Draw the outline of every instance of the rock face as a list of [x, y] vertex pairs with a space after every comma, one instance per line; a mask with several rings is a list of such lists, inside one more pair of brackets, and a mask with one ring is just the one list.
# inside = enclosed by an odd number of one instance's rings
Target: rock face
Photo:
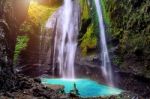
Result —
[[[11, 98], [16, 99], [61, 99], [60, 97], [65, 95], [60, 93], [63, 88], [63, 87], [58, 86], [56, 85], [52, 87], [53, 86], [45, 86], [41, 84], [39, 83], [41, 83], [40, 79], [34, 79], [30, 78], [20, 75], [15, 75], [14, 77], [14, 74], [12, 79], [8, 79], [8, 81], [6, 82], [8, 85], [7, 87], [3, 86], [3, 84], [0, 85], [0, 99], [13, 99]], [[0, 78], [0, 81], [4, 79], [5, 78]], [[8, 76], [10, 75], [6, 75]], [[11, 75], [10, 77], [12, 77]], [[9, 77], [5, 77], [7, 78]], [[57, 87], [57, 91], [56, 89]]]
[[[11, 0], [1, 0], [0, 3], [0, 27], [1, 33], [0, 31], [1, 39], [0, 37], [1, 41], [0, 43], [1, 47], [0, 53], [4, 55], [1, 55], [0, 58], [5, 58], [5, 63], [3, 59], [1, 59], [0, 64], [4, 62], [3, 66], [4, 65], [10, 65], [7, 67], [11, 67], [12, 68], [13, 62], [14, 50], [15, 50], [16, 38], [18, 32], [18, 28], [25, 18], [27, 11], [28, 7], [26, 6], [21, 6], [24, 11], [26, 12], [22, 13], [19, 13], [18, 9], [16, 7], [20, 6], [16, 3], [23, 1], [22, 2], [25, 0], [17, 0], [14, 2]], [[18, 3], [21, 5], [24, 3]], [[24, 17], [20, 16], [23, 15]], [[25, 4], [28, 5], [28, 3]], [[12, 70], [14, 69], [12, 69], [10, 69]], [[17, 19], [19, 20], [16, 20]]]
[[[51, 22], [51, 26], [48, 30], [44, 31], [46, 30], [43, 31], [38, 28], [36, 31], [36, 33], [27, 33], [29, 38], [29, 41], [27, 45], [28, 45], [26, 49], [22, 51], [21, 52], [19, 59], [19, 61], [17, 69], [21, 70], [20, 72], [24, 73], [25, 74], [30, 76], [35, 77], [42, 75], [44, 72], [49, 70], [50, 66], [51, 64], [52, 66], [52, 54], [51, 49], [53, 48], [53, 44], [55, 32], [56, 29], [55, 26], [57, 22], [56, 23], [56, 18], [58, 18], [60, 13], [60, 9], [56, 11], [49, 19]], [[29, 72], [31, 73], [28, 73]]]
[[143, 76], [135, 75], [131, 73], [127, 72], [118, 72], [114, 75], [119, 75], [118, 87], [122, 89], [127, 90], [131, 92], [133, 92], [148, 99], [149, 97], [150, 99], [150, 79], [148, 79]]
[[52, 65], [53, 60], [54, 46], [54, 41], [56, 33], [56, 30], [59, 31], [57, 27], [58, 23], [57, 23], [59, 18], [60, 18], [61, 13], [62, 9], [62, 7], [60, 8], [51, 16], [50, 17], [47, 22], [45, 26], [46, 27], [46, 31], [43, 33], [41, 33], [40, 42], [40, 63], [43, 64], [48, 65]]
[[9, 34], [8, 33], [9, 29], [8, 25], [5, 20], [1, 19], [0, 20], [0, 66], [1, 64], [0, 69], [1, 67], [0, 72], [1, 70], [2, 69], [6, 67], [4, 66], [8, 63], [8, 59], [11, 57], [7, 54], [9, 53], [9, 49], [8, 46], [9, 48], [8, 43], [8, 38], [7, 38]]
[[[14, 90], [16, 87], [17, 81], [15, 81], [16, 77], [13, 70], [13, 58], [15, 47], [16, 41], [16, 37], [18, 32], [18, 28], [21, 23], [22, 23], [24, 18], [21, 19], [23, 20], [17, 20], [15, 19], [21, 17], [16, 15], [15, 14], [16, 11], [17, 13], [18, 9], [15, 10], [14, 8], [17, 6], [14, 4], [18, 2], [13, 2], [13, 0], [1, 0], [0, 3], [0, 92], [10, 90]], [[25, 16], [27, 14], [21, 14]], [[26, 10], [27, 8], [27, 7], [25, 8]], [[23, 8], [25, 7], [21, 7]]]
[[76, 56], [75, 65], [76, 77], [79, 78], [90, 78], [99, 82], [104, 83], [105, 83], [104, 77], [103, 77], [100, 64], [101, 64], [100, 57], [99, 59], [99, 54], [88, 55], [83, 57], [81, 54], [81, 50], [78, 48]]

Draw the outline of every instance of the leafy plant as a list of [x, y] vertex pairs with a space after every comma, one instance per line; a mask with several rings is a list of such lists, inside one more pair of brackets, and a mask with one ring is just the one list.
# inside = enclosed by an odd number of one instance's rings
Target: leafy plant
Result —
[[25, 50], [27, 46], [27, 44], [29, 40], [28, 36], [18, 36], [17, 39], [17, 41], [14, 54], [14, 64], [16, 64], [19, 56], [22, 50]]

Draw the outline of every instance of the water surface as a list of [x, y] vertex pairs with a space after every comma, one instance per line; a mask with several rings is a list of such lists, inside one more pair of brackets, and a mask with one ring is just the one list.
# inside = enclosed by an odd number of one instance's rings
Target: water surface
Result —
[[77, 79], [73, 80], [65, 79], [54, 79], [42, 78], [42, 83], [45, 84], [51, 84], [64, 85], [65, 87], [65, 92], [68, 93], [73, 89], [73, 85], [75, 82], [78, 90], [79, 90], [80, 96], [86, 97], [97, 96], [107, 96], [120, 94], [122, 91], [122, 90], [115, 88], [100, 84], [95, 81], [88, 79]]

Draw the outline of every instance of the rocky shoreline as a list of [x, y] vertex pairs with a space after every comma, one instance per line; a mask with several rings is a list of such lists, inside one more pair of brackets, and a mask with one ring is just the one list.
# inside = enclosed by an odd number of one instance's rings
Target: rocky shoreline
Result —
[[[145, 78], [138, 75], [135, 75], [130, 73], [118, 71], [117, 72], [116, 70], [115, 75], [117, 75], [117, 79], [120, 79], [116, 81], [119, 83], [116, 84], [118, 88], [128, 91], [130, 92], [128, 93], [135, 93], [139, 95], [140, 96], [144, 97], [144, 99], [148, 99], [150, 98], [149, 94], [150, 96], [150, 86], [149, 81]], [[78, 67], [83, 67], [81, 68], [77, 68], [78, 72], [78, 75], [80, 78], [88, 77], [100, 83], [105, 84], [104, 80], [103, 82], [104, 79], [100, 77], [100, 75], [101, 77], [100, 72], [97, 72], [96, 74], [91, 71], [96, 70], [96, 71], [100, 68], [96, 67], [89, 67], [86, 65], [85, 67], [83, 64]], [[47, 72], [47, 75], [46, 72], [44, 72], [43, 76], [40, 76], [41, 77], [51, 77], [49, 71], [48, 73], [49, 69]], [[28, 72], [33, 71], [35, 70], [28, 70]], [[80, 74], [82, 74], [82, 77], [81, 76]], [[48, 76], [44, 76], [45, 75], [46, 75]], [[120, 98], [123, 99], [125, 98]], [[112, 99], [111, 97], [110, 99]], [[114, 97], [113, 99], [115, 99]], [[37, 73], [38, 75], [38, 72]]]
[[[0, 85], [1, 88], [0, 93], [0, 99], [149, 99], [147, 98], [143, 98], [136, 94], [134, 94], [131, 92], [124, 92], [119, 95], [114, 96], [100, 97], [82, 97], [70, 94], [65, 94], [64, 90], [64, 86], [58, 85], [45, 85], [41, 84], [41, 80], [38, 78], [31, 78], [24, 75], [17, 74], [10, 76], [10, 77], [14, 79], [10, 79], [9, 77], [7, 77], [10, 82], [9, 85], [12, 87], [4, 87], [5, 84], [2, 84]], [[0, 82], [2, 83], [3, 79], [0, 79]]]
[[[12, 83], [10, 82], [11, 87], [7, 88], [2, 86], [2, 85], [1, 83], [1, 87], [4, 88], [0, 90], [0, 99], [62, 99], [60, 98], [65, 96], [65, 95], [58, 92], [64, 87], [56, 85], [54, 86], [49, 86], [43, 85], [41, 84], [41, 80], [36, 78], [35, 79], [21, 75], [16, 75], [15, 74], [14, 79], [10, 79], [13, 80]], [[12, 86], [12, 84], [13, 82], [15, 86]], [[2, 82], [2, 78], [0, 82], [2, 83]], [[5, 85], [4, 83], [3, 85]]]

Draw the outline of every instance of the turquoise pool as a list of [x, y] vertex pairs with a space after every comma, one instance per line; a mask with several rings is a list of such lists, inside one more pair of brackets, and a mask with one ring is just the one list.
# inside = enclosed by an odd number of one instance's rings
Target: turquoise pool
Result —
[[43, 84], [51, 84], [64, 85], [65, 87], [65, 92], [67, 93], [71, 92], [69, 91], [73, 89], [74, 82], [75, 83], [77, 88], [79, 91], [80, 96], [85, 97], [100, 96], [107, 96], [120, 94], [122, 91], [122, 90], [115, 88], [100, 84], [95, 81], [88, 79], [77, 79], [73, 80], [61, 79], [53, 79], [43, 78], [41, 79]]

